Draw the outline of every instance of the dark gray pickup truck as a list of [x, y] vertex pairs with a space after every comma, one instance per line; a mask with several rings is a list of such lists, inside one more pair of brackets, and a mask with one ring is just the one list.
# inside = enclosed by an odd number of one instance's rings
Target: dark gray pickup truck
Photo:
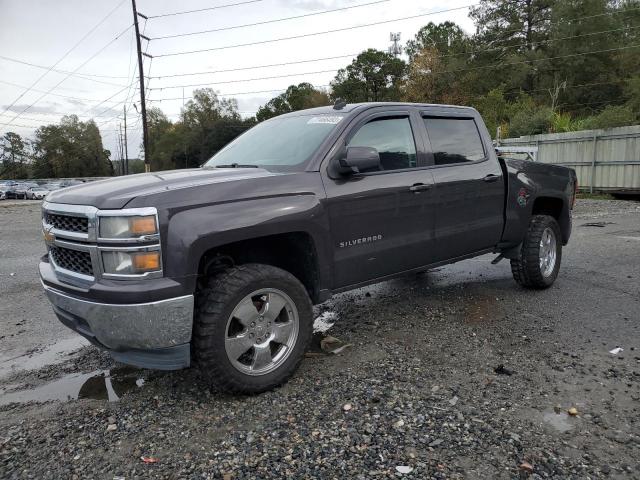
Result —
[[546, 288], [554, 282], [560, 266], [562, 246], [568, 243], [571, 231], [571, 213], [577, 188], [575, 172], [563, 167], [498, 158], [478, 111], [465, 107], [392, 103], [370, 103], [318, 108], [284, 115], [257, 125], [213, 156], [202, 168], [135, 175], [81, 185], [49, 194], [43, 206], [43, 226], [48, 252], [38, 264], [43, 285], [59, 320], [124, 363], [155, 369], [180, 369], [196, 363], [207, 381], [234, 392], [260, 392], [285, 382], [299, 365], [312, 335], [312, 305], [326, 301], [332, 294], [491, 252], [510, 260], [514, 279], [525, 288]]

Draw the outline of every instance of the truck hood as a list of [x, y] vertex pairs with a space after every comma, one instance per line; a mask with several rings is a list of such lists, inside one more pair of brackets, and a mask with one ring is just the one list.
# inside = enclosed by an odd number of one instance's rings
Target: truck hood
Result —
[[148, 173], [118, 177], [112, 179], [90, 182], [52, 192], [45, 198], [49, 202], [66, 204], [87, 205], [94, 206], [100, 209], [121, 209], [134, 198], [179, 189], [212, 184], [245, 180], [278, 175], [260, 168], [230, 168], [220, 169], [198, 168]]

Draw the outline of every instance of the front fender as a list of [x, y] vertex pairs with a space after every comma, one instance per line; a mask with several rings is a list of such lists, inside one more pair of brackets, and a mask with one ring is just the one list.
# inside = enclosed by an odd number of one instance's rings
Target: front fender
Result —
[[169, 277], [192, 277], [194, 289], [200, 261], [203, 255], [211, 249], [235, 242], [283, 233], [300, 232], [309, 234], [314, 242], [318, 258], [318, 272], [321, 285], [328, 285], [330, 252], [326, 250], [331, 243], [327, 218], [323, 208], [316, 195], [310, 193], [256, 198], [209, 205], [176, 212], [169, 218], [166, 247], [166, 270]]

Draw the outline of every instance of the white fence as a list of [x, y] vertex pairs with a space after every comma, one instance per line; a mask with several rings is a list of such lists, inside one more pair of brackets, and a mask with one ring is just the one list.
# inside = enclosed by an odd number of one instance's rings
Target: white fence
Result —
[[501, 140], [498, 145], [506, 147], [537, 147], [536, 161], [567, 166], [575, 169], [581, 189], [590, 191], [615, 192], [631, 192], [640, 193], [640, 125], [600, 130], [588, 130], [575, 132], [526, 136]]

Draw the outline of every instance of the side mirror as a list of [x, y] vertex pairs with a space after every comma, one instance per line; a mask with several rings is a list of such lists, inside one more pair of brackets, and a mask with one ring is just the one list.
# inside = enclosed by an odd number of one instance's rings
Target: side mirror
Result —
[[380, 157], [378, 152], [375, 148], [369, 147], [348, 147], [347, 149], [346, 156], [339, 161], [341, 173], [346, 174], [361, 173], [370, 169], [379, 170], [380, 166]]

